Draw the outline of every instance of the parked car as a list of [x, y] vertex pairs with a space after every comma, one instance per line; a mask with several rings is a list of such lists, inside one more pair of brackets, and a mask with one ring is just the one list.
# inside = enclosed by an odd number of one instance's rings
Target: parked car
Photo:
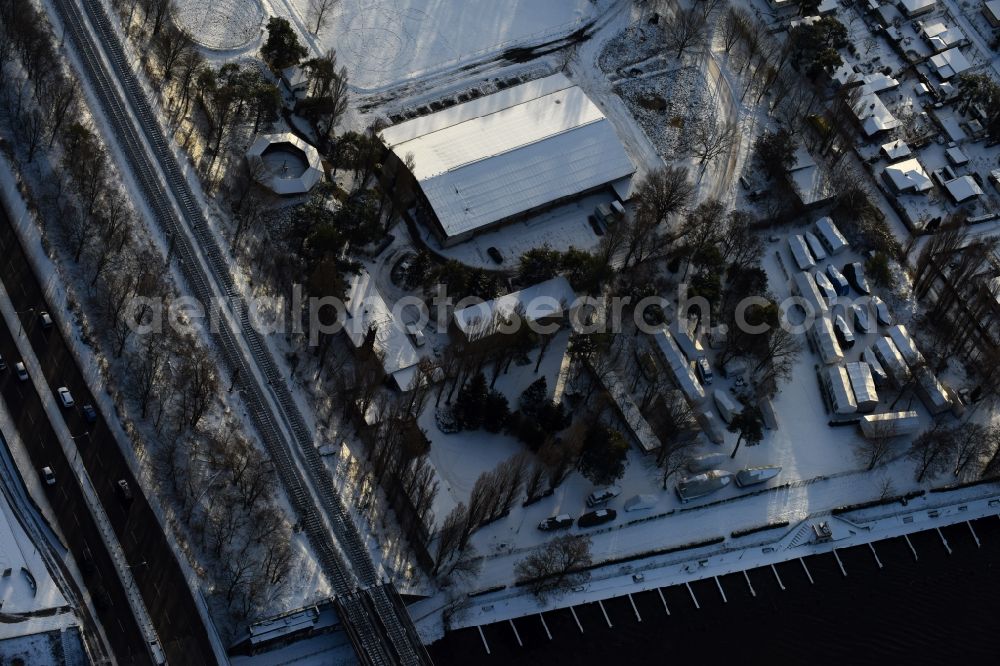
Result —
[[122, 503], [127, 504], [131, 503], [133, 499], [133, 494], [127, 480], [123, 479], [119, 479], [116, 484], [115, 491]]
[[544, 531], [551, 531], [571, 527], [574, 521], [571, 516], [567, 514], [561, 514], [547, 518], [538, 524], [538, 529]]
[[842, 348], [845, 350], [852, 348], [855, 343], [855, 337], [849, 325], [843, 316], [837, 315], [834, 320], [834, 328], [835, 334]]
[[616, 512], [612, 509], [600, 509], [600, 510], [589, 512], [581, 515], [577, 521], [577, 525], [582, 528], [591, 527], [612, 521], [616, 518]]
[[42, 468], [41, 473], [42, 478], [45, 484], [50, 486], [56, 484], [56, 479], [51, 467], [47, 466]]
[[57, 391], [58, 395], [63, 407], [68, 408], [72, 408], [75, 404], [74, 400], [68, 388], [64, 386], [58, 388]]
[[494, 262], [498, 264], [502, 264], [504, 260], [502, 255], [498, 249], [493, 246], [491, 246], [487, 249], [487, 253]]
[[851, 307], [855, 329], [866, 335], [872, 331], [872, 324], [868, 309], [866, 306], [859, 304], [854, 304]]
[[850, 287], [847, 280], [837, 267], [832, 264], [829, 264], [826, 269], [826, 274], [839, 296], [847, 296], [850, 292]]
[[97, 419], [97, 413], [93, 405], [89, 404], [85, 404], [82, 408], [82, 412], [85, 418], [88, 423], [95, 423]]
[[829, 306], [835, 305], [838, 295], [832, 283], [825, 274], [821, 272], [817, 272], [814, 276], [815, 282], [824, 299]]
[[4, 360], [2, 356], [0, 356], [0, 371], [3, 371], [7, 369], [7, 364], [5, 360]]
[[15, 373], [17, 377], [20, 381], [27, 381], [29, 377], [28, 373], [25, 366], [23, 362], [17, 362], [14, 367], [15, 367]]
[[588, 507], [594, 507], [605, 503], [611, 499], [618, 496], [622, 492], [621, 488], [614, 486], [609, 486], [595, 489], [587, 498], [586, 503]]
[[703, 385], [707, 386], [713, 384], [714, 377], [709, 360], [704, 356], [699, 356], [696, 362], [696, 371]]
[[874, 307], [878, 324], [884, 326], [892, 326], [894, 322], [890, 312], [885, 302], [877, 295], [872, 297], [871, 302]]
[[853, 288], [863, 295], [868, 295], [872, 292], [870, 286], [865, 276], [862, 262], [853, 262], [844, 266], [843, 273]]
[[53, 323], [52, 319], [50, 315], [47, 311], [41, 311], [39, 315], [39, 319], [41, 326], [44, 330], [48, 330], [52, 327]]

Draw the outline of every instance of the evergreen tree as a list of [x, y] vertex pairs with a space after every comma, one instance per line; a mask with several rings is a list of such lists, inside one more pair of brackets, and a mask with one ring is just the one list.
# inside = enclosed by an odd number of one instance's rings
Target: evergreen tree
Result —
[[459, 424], [463, 429], [472, 430], [479, 429], [483, 424], [484, 412], [489, 392], [484, 375], [480, 372], [461, 388], [457, 398], [454, 413]]
[[624, 473], [628, 444], [622, 434], [605, 426], [596, 426], [589, 430], [585, 439], [582, 452], [577, 465], [581, 473], [596, 485], [607, 485], [620, 478]]
[[300, 44], [297, 35], [287, 19], [277, 17], [273, 17], [268, 20], [267, 26], [268, 36], [264, 45], [261, 49], [261, 54], [266, 62], [277, 72], [297, 64], [308, 54], [308, 49]]
[[728, 428], [729, 431], [739, 433], [739, 437], [730, 458], [735, 458], [737, 452], [742, 441], [745, 439], [748, 446], [758, 445], [763, 437], [763, 417], [759, 409], [755, 407], [746, 407], [742, 412], [734, 417]]
[[510, 411], [507, 399], [503, 394], [492, 389], [488, 394], [484, 405], [483, 422], [483, 427], [488, 431], [494, 433], [501, 432], [510, 420]]
[[547, 382], [545, 377], [541, 377], [526, 388], [519, 398], [519, 410], [524, 417], [536, 419], [545, 405], [548, 401], [548, 397]]

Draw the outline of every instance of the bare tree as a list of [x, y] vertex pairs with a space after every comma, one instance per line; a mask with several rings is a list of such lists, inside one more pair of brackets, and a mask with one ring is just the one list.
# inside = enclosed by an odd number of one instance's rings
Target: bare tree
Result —
[[679, 8], [664, 26], [665, 46], [679, 60], [686, 52], [700, 50], [705, 46], [708, 34], [707, 16], [697, 7]]
[[723, 154], [729, 152], [738, 136], [738, 126], [730, 121], [721, 121], [713, 116], [705, 116], [691, 125], [691, 146], [693, 155], [698, 157], [703, 172], [708, 163]]
[[653, 224], [665, 223], [670, 216], [684, 209], [690, 201], [693, 193], [693, 185], [689, 182], [687, 169], [680, 167], [661, 167], [650, 172], [639, 182], [634, 197], [640, 212], [648, 217]]
[[332, 16], [332, 11], [339, 0], [309, 0], [307, 15], [307, 19], [311, 27], [311, 32], [313, 36], [318, 36], [319, 32], [328, 26]]
[[936, 422], [931, 428], [924, 432], [913, 441], [909, 456], [917, 464], [917, 472], [916, 481], [921, 482], [928, 476], [934, 477], [946, 470], [953, 460], [955, 449], [955, 432]]
[[468, 509], [464, 503], [459, 503], [445, 518], [438, 532], [435, 553], [435, 564], [431, 573], [436, 575], [448, 561], [457, 555], [467, 541], [465, 533], [469, 524], [469, 514]]
[[988, 428], [976, 422], [966, 422], [960, 427], [956, 429], [954, 450], [955, 460], [954, 474], [958, 476], [971, 464], [980, 459], [988, 450]]
[[892, 451], [893, 445], [898, 432], [894, 424], [882, 422], [873, 426], [873, 431], [858, 441], [856, 447], [859, 458], [864, 461], [869, 471], [882, 463]]
[[536, 596], [543, 598], [549, 594], [569, 589], [589, 576], [583, 570], [592, 563], [591, 544], [589, 537], [573, 535], [565, 535], [556, 538], [515, 564], [515, 571], [519, 583], [526, 585]]

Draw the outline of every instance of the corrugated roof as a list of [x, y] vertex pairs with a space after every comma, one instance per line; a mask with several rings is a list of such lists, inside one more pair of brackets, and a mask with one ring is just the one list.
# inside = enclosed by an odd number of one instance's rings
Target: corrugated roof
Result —
[[381, 137], [401, 159], [413, 155], [414, 173], [447, 236], [456, 236], [558, 200], [629, 176], [636, 170], [608, 120], [579, 87], [571, 86], [562, 74], [537, 82], [532, 82], [382, 131]]
[[475, 338], [492, 332], [487, 329], [494, 323], [495, 317], [509, 318], [521, 308], [520, 316], [527, 321], [536, 321], [561, 314], [573, 305], [576, 299], [576, 295], [566, 278], [558, 276], [519, 291], [454, 311], [453, 318], [456, 325], [465, 335]]

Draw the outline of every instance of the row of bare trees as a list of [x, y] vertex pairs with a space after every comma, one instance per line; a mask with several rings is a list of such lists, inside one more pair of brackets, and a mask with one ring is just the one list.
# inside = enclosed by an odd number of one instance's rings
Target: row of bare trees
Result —
[[[57, 37], [33, 4], [19, 0], [1, 0], [0, 17], [0, 131], [10, 139], [10, 157], [16, 162], [44, 224], [42, 231], [53, 254], [75, 286], [85, 337], [101, 358], [105, 382], [125, 417], [140, 459], [150, 460], [152, 477], [177, 510], [171, 525], [191, 553], [196, 570], [203, 571], [234, 624], [256, 616], [273, 598], [283, 593], [295, 554], [289, 544], [292, 529], [276, 501], [274, 476], [265, 455], [232, 423], [209, 417], [223, 412], [216, 361], [180, 309], [170, 318], [174, 294], [162, 252], [150, 241], [125, 190], [110, 153], [88, 120], [76, 80], [55, 48]], [[25, 117], [33, 119], [28, 132], [22, 126]]]

